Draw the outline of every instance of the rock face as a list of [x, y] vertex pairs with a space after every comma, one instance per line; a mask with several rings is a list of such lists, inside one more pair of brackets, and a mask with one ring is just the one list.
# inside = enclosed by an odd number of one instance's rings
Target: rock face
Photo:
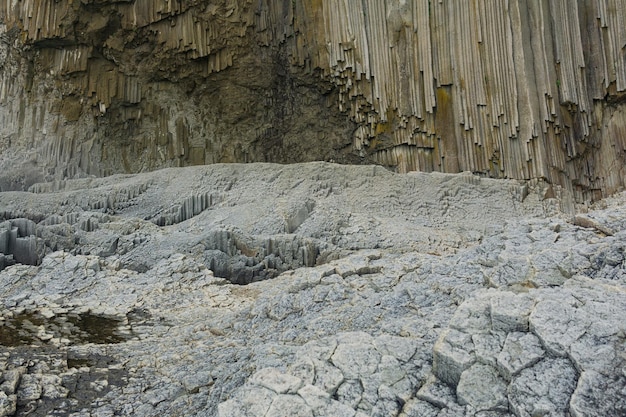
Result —
[[626, 3], [622, 0], [489, 1], [471, 2], [412, 0], [341, 2], [326, 0], [216, 0], [210, 1], [92, 0], [78, 1], [26, 0], [0, 3], [0, 132], [3, 172], [0, 183], [3, 190], [24, 189], [34, 182], [93, 174], [146, 171], [161, 167], [224, 162], [333, 160], [347, 163], [378, 162], [404, 172], [414, 170], [451, 172], [470, 171], [498, 178], [543, 179], [572, 191], [578, 201], [595, 199], [623, 188], [626, 114]]
[[626, 416], [626, 361], [624, 315], [626, 311], [626, 195], [619, 194], [584, 213], [563, 214], [556, 199], [545, 197], [548, 184], [523, 185], [517, 181], [435, 173], [394, 174], [378, 166], [347, 166], [319, 162], [304, 164], [218, 164], [200, 167], [172, 168], [150, 173], [34, 184], [29, 192], [0, 192], [3, 227], [36, 243], [36, 266], [14, 261], [0, 272], [0, 416], [95, 415], [171, 416], [522, 417], [539, 416]]

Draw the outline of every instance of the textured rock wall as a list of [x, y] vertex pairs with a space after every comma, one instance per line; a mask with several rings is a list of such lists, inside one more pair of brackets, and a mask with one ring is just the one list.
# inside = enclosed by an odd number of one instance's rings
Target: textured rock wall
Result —
[[2, 189], [21, 187], [41, 178], [149, 170], [164, 166], [239, 161], [292, 162], [327, 158], [345, 162], [377, 162], [403, 171], [416, 170], [454, 172], [469, 170], [494, 177], [541, 178], [573, 190], [578, 200], [593, 199], [620, 189], [625, 183], [626, 117], [626, 0], [481, 0], [462, 2], [443, 0], [366, 0], [359, 2], [322, 0], [98, 1], [7, 0], [0, 2], [0, 72], [0, 135], [5, 172]]

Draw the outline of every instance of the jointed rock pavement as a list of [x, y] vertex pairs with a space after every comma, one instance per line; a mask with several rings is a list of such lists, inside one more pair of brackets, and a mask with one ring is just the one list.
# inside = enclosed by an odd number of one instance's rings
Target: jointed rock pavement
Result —
[[626, 270], [623, 257], [626, 244], [626, 197], [619, 194], [575, 215], [559, 210], [567, 202], [552, 198], [545, 184], [482, 179], [470, 174], [393, 174], [379, 167], [312, 163], [286, 166], [266, 164], [204, 166], [133, 175], [83, 179], [34, 185], [29, 192], [0, 192], [0, 247], [4, 253], [0, 260], [0, 416], [287, 416], [428, 416], [436, 417], [626, 416]]

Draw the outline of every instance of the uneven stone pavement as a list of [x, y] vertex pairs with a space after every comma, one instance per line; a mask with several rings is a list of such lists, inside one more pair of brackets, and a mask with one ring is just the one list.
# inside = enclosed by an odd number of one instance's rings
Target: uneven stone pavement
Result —
[[[575, 216], [558, 210], [568, 201], [545, 197], [557, 194], [545, 185], [481, 179], [472, 175], [394, 174], [377, 167], [353, 167], [316, 163], [285, 166], [264, 164], [208, 166], [33, 186], [30, 193], [0, 193], [6, 239], [5, 268], [0, 274], [1, 319], [0, 334], [0, 415], [145, 416], [575, 416], [621, 416], [626, 414], [626, 271], [623, 260], [626, 232], [626, 195], [619, 195]], [[36, 258], [35, 266], [15, 261]], [[15, 246], [18, 238], [32, 246]]]

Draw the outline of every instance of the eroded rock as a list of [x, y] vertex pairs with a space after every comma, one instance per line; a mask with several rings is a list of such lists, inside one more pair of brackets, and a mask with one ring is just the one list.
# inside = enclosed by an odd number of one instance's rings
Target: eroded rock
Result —
[[[509, 417], [527, 415], [593, 415], [595, 409], [611, 417], [623, 414], [625, 286], [621, 237], [626, 226], [623, 196], [605, 202], [606, 206], [587, 213], [616, 231], [612, 237], [549, 216], [529, 188], [525, 201], [511, 200], [510, 184], [413, 173], [407, 178], [375, 170], [318, 163], [293, 167], [243, 165], [172, 170], [134, 177], [69, 181], [53, 193], [0, 193], [0, 199], [14, 218], [26, 206], [29, 210], [18, 218], [41, 219], [35, 229], [57, 226], [79, 238], [68, 248], [48, 252], [39, 265], [12, 264], [0, 272], [0, 331], [0, 357], [0, 402], [9, 413], [96, 415], [171, 415], [181, 412], [211, 416], [267, 415], [366, 416]], [[206, 260], [203, 238], [224, 236], [219, 252], [263, 260], [263, 241], [291, 268], [269, 279], [239, 286], [214, 274]], [[164, 207], [187, 199], [189, 188], [203, 193], [220, 186], [223, 200], [174, 225], [158, 226], [149, 220]], [[314, 265], [303, 267], [280, 242], [302, 242], [308, 238], [321, 250]], [[283, 215], [298, 214], [297, 205], [314, 199], [306, 219], [287, 235]], [[507, 281], [510, 259], [524, 259], [529, 269]], [[391, 199], [408, 184], [421, 192], [397, 204]], [[138, 193], [120, 192], [145, 182], [151, 185]], [[487, 196], [493, 201], [488, 208], [477, 203]], [[106, 195], [130, 195], [129, 200], [102, 197]], [[372, 199], [380, 188], [390, 195]], [[112, 211], [96, 214], [90, 206]], [[454, 208], [465, 204], [464, 216]], [[450, 207], [437, 200], [445, 195]]]

